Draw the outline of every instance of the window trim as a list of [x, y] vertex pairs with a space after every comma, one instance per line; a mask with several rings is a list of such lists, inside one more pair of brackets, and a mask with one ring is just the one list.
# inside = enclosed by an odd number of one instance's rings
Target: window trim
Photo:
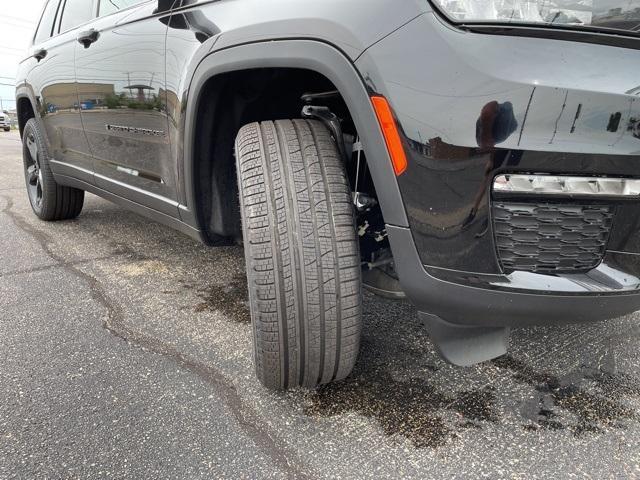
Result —
[[[90, 24], [98, 19], [107, 18], [112, 15], [136, 8], [148, 3], [151, 3], [157, 0], [143, 0], [139, 3], [101, 17], [98, 16], [99, 10], [100, 0], [90, 0], [93, 4], [93, 17], [85, 22], [65, 31], [60, 31], [63, 16], [66, 6], [67, 0], [48, 0], [45, 7], [48, 6], [49, 2], [58, 2], [56, 13], [52, 27], [51, 35], [41, 43], [65, 34], [86, 25]], [[32, 44], [35, 44], [35, 36], [37, 35], [40, 24], [42, 20], [42, 14], [44, 14], [44, 8], [40, 19], [32, 40]]]
[[52, 24], [49, 33], [48, 37], [38, 43], [43, 43], [55, 36], [54, 31], [58, 22], [58, 17], [63, 0], [47, 0], [42, 10], [38, 24], [33, 35], [32, 41], [32, 45], [36, 45], [36, 39], [40, 30], [45, 13], [47, 9], [52, 2], [57, 2], [56, 10]]
[[62, 9], [61, 14], [57, 20], [58, 25], [57, 26], [57, 32], [55, 36], [61, 35], [75, 30], [94, 21], [96, 18], [97, 11], [96, 7], [97, 3], [97, 0], [90, 0], [92, 3], [92, 17], [86, 21], [80, 24], [74, 26], [64, 31], [61, 31], [62, 25], [62, 20], [64, 19], [64, 15], [66, 8], [68, 0], [64, 0], [64, 4]]

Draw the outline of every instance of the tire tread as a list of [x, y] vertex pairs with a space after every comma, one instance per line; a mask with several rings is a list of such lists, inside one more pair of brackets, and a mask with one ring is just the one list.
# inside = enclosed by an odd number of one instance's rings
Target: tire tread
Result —
[[249, 124], [241, 129], [236, 140], [236, 151], [251, 307], [254, 333], [254, 353], [258, 378], [269, 388], [279, 389], [301, 386], [309, 388], [345, 378], [353, 369], [359, 349], [361, 329], [361, 286], [359, 253], [349, 186], [337, 148], [327, 128], [319, 121], [298, 119]]

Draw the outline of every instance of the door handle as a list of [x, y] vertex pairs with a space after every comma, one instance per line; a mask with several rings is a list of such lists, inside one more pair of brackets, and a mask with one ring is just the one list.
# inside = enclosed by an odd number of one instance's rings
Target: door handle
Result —
[[32, 56], [39, 62], [44, 59], [47, 55], [48, 54], [47, 50], [43, 49], [38, 49], [40, 50], [35, 51]]
[[94, 29], [90, 29], [90, 30], [82, 32], [78, 35], [77, 39], [79, 43], [83, 45], [85, 49], [88, 48], [99, 39], [100, 33]]

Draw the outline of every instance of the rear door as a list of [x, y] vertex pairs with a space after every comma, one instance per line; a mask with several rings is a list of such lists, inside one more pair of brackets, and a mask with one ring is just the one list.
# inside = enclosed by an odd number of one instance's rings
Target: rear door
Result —
[[96, 185], [120, 196], [175, 217], [179, 214], [177, 207], [175, 162], [171, 163], [166, 106], [165, 73], [165, 41], [167, 26], [157, 12], [158, 1], [124, 0], [100, 0], [98, 7], [98, 18], [79, 33], [75, 60], [79, 96], [84, 130], [93, 153]]
[[50, 150], [52, 168], [56, 173], [75, 177], [93, 184], [93, 162], [88, 143], [82, 129], [74, 68], [74, 58], [76, 43], [76, 29], [93, 18], [93, 2], [89, 0], [79, 0], [83, 3], [72, 5], [72, 0], [49, 0], [46, 6], [34, 39], [32, 50], [33, 57], [27, 61], [33, 65], [27, 76], [42, 123], [46, 131]]

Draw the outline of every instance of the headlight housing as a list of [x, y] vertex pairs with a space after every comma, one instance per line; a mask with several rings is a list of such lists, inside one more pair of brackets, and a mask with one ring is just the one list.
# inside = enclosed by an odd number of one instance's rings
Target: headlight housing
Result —
[[640, 0], [431, 0], [438, 9], [454, 22], [468, 24], [514, 24], [565, 27], [582, 27], [588, 29], [610, 29], [634, 33], [640, 35]]

